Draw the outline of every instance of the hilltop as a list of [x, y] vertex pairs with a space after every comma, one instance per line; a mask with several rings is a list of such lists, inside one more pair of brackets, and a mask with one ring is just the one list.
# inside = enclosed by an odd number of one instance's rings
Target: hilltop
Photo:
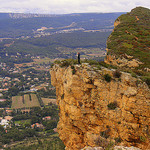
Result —
[[124, 14], [117, 18], [114, 24], [115, 27], [114, 30], [109, 37], [107, 41], [107, 55], [105, 61], [106, 63], [111, 64], [117, 66], [126, 71], [132, 73], [133, 76], [139, 76], [143, 79], [149, 84], [150, 68], [150, 16], [150, 9], [145, 8], [141, 7], [136, 7], [138, 8], [132, 9], [130, 13]]

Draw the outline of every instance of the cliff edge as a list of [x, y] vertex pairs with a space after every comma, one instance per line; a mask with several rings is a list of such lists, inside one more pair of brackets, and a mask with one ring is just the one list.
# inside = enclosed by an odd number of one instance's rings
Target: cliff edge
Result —
[[123, 72], [119, 72], [115, 70], [102, 67], [93, 67], [86, 63], [81, 64], [83, 65], [77, 65], [60, 67], [60, 65], [56, 64], [52, 67], [50, 72], [52, 85], [56, 87], [57, 102], [60, 110], [60, 119], [57, 127], [60, 139], [63, 141], [66, 146], [66, 150], [79, 150], [87, 146], [96, 147], [94, 146], [108, 147], [113, 144], [118, 145], [131, 146], [135, 146], [140, 148], [146, 150], [150, 149], [150, 145], [148, 145], [150, 140], [150, 90], [146, 83], [137, 78], [132, 77], [130, 74]]

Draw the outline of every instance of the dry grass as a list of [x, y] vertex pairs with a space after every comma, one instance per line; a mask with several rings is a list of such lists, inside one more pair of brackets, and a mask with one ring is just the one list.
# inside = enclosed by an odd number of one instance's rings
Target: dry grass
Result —
[[56, 104], [56, 99], [43, 98], [42, 99], [42, 100], [45, 105], [49, 105], [47, 104], [50, 103]]

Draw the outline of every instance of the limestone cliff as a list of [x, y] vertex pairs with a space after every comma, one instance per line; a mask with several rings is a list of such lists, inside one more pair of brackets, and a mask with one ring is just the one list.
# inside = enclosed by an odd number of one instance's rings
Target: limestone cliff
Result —
[[139, 79], [132, 77], [130, 74], [122, 72], [117, 77], [115, 74], [115, 70], [102, 67], [98, 69], [87, 64], [77, 65], [65, 67], [61, 67], [56, 63], [50, 70], [52, 86], [53, 84], [56, 88], [57, 101], [60, 111], [60, 119], [57, 127], [60, 138], [66, 146], [66, 150], [78, 150], [87, 146], [100, 146], [104, 147], [107, 142], [110, 141], [118, 140], [117, 145], [131, 146], [135, 146], [145, 150], [150, 148], [148, 147], [150, 135], [150, 90], [147, 85]]

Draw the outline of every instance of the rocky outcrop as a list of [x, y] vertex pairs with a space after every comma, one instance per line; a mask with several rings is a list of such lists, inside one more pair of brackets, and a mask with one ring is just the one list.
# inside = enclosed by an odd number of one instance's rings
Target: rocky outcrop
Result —
[[[132, 146], [132, 147], [116, 146], [112, 149], [115, 150], [140, 150], [140, 149]], [[105, 150], [101, 147], [93, 147], [87, 146], [89, 147], [86, 147], [80, 150]]]
[[150, 91], [147, 85], [140, 80], [131, 76], [130, 74], [122, 72], [119, 76], [115, 76], [115, 70], [101, 67], [101, 68], [92, 67], [87, 64], [78, 65], [66, 67], [61, 68], [59, 65], [55, 64], [52, 68], [50, 72], [52, 85], [56, 87], [57, 102], [60, 110], [60, 119], [57, 127], [60, 139], [63, 141], [66, 146], [66, 150], [78, 150], [84, 148], [85, 146], [98, 147], [106, 147], [109, 141], [113, 141], [114, 143], [118, 141], [117, 145], [128, 146], [135, 146], [140, 148], [144, 150], [148, 149], [149, 140], [150, 134]]
[[107, 55], [105, 59], [105, 63], [115, 65], [113, 66], [123, 67], [127, 67], [134, 68], [138, 67], [142, 64], [144, 64], [138, 60], [133, 58], [133, 56], [129, 56], [126, 54], [124, 55], [123, 55], [120, 57], [118, 57], [114, 55]]

